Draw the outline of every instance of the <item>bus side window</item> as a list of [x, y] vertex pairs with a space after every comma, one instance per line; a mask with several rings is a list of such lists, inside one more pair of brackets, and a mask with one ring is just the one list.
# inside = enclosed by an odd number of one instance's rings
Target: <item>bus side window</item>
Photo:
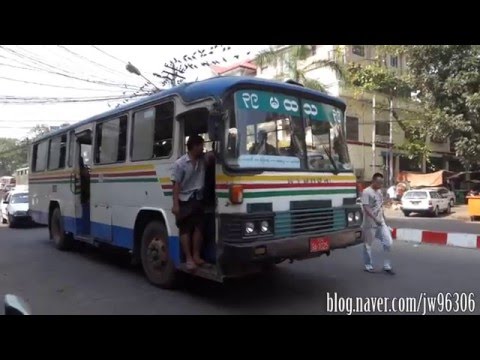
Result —
[[46, 140], [42, 142], [34, 145], [33, 149], [32, 162], [32, 171], [37, 172], [43, 171], [46, 169], [47, 161], [48, 149], [49, 145], [49, 141]]
[[131, 157], [133, 161], [146, 160], [157, 158], [161, 158], [170, 157], [172, 150], [173, 124], [174, 114], [174, 107], [173, 102], [169, 102], [140, 111], [134, 113], [133, 120], [132, 155]]
[[126, 147], [127, 125], [127, 116], [122, 116], [122, 117], [107, 121], [97, 124], [96, 133], [95, 150], [95, 154], [94, 156], [96, 164], [104, 164], [122, 162], [126, 160]]
[[62, 135], [54, 138], [50, 140], [49, 153], [49, 157], [48, 170], [62, 169], [65, 167], [66, 151], [66, 146], [67, 134]]

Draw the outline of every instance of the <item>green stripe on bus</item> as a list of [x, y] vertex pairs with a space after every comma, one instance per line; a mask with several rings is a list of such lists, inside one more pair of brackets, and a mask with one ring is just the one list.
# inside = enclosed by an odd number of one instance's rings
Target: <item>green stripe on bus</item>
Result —
[[[304, 190], [276, 191], [254, 192], [244, 192], [244, 198], [257, 198], [281, 196], [289, 196], [312, 195], [319, 195], [342, 194], [355, 194], [357, 189], [335, 189], [331, 190]], [[229, 198], [229, 192], [217, 192], [219, 198]]]

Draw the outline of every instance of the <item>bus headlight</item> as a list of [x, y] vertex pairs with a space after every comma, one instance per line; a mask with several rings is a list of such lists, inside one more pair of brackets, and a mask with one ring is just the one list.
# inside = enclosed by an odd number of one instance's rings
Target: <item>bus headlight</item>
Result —
[[362, 217], [361, 218], [361, 214], [358, 210], [356, 213], [355, 211], [355, 221], [358, 222], [360, 221]]
[[350, 212], [349, 212], [347, 217], [348, 219], [348, 223], [352, 223], [354, 220], [354, 214]]
[[252, 222], [247, 222], [246, 221], [244, 230], [246, 235], [252, 235], [255, 231], [255, 224]]
[[269, 232], [270, 228], [269, 223], [268, 221], [262, 221], [260, 224], [260, 229], [261, 233], [265, 233]]

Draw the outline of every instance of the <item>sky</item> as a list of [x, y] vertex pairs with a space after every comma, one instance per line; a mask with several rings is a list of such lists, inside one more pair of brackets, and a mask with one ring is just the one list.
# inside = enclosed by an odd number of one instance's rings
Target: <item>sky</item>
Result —
[[[122, 99], [112, 99], [131, 95], [147, 82], [144, 78], [128, 72], [125, 67], [129, 61], [149, 80], [159, 88], [163, 88], [162, 80], [153, 75], [167, 69], [163, 65], [174, 58], [182, 59], [184, 55], [192, 56], [195, 52], [197, 59], [187, 60], [191, 65], [197, 65], [199, 69], [189, 69], [184, 75], [187, 81], [201, 80], [213, 75], [208, 67], [200, 64], [205, 61], [220, 61], [219, 66], [227, 66], [252, 57], [259, 51], [268, 47], [268, 45], [224, 45], [215, 47], [215, 45], [0, 45], [0, 137], [24, 138], [32, 127], [38, 124], [53, 126], [65, 123], [73, 123], [108, 110], [123, 102]], [[214, 52], [203, 58], [199, 58], [198, 50], [204, 50], [206, 54]], [[109, 101], [84, 102], [80, 100], [105, 99]], [[49, 102], [38, 105], [38, 101]]]

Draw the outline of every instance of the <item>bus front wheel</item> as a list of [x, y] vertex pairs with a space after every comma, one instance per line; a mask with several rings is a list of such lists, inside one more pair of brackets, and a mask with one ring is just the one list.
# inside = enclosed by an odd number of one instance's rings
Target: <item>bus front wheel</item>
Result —
[[143, 268], [148, 280], [155, 285], [164, 288], [174, 288], [178, 280], [178, 273], [168, 251], [168, 234], [165, 226], [161, 221], [153, 220], [146, 226], [141, 239], [141, 259]]
[[53, 211], [51, 216], [50, 225], [50, 237], [52, 238], [57, 249], [62, 250], [67, 250], [71, 248], [73, 242], [72, 237], [65, 233], [62, 219], [60, 210], [57, 206]]

